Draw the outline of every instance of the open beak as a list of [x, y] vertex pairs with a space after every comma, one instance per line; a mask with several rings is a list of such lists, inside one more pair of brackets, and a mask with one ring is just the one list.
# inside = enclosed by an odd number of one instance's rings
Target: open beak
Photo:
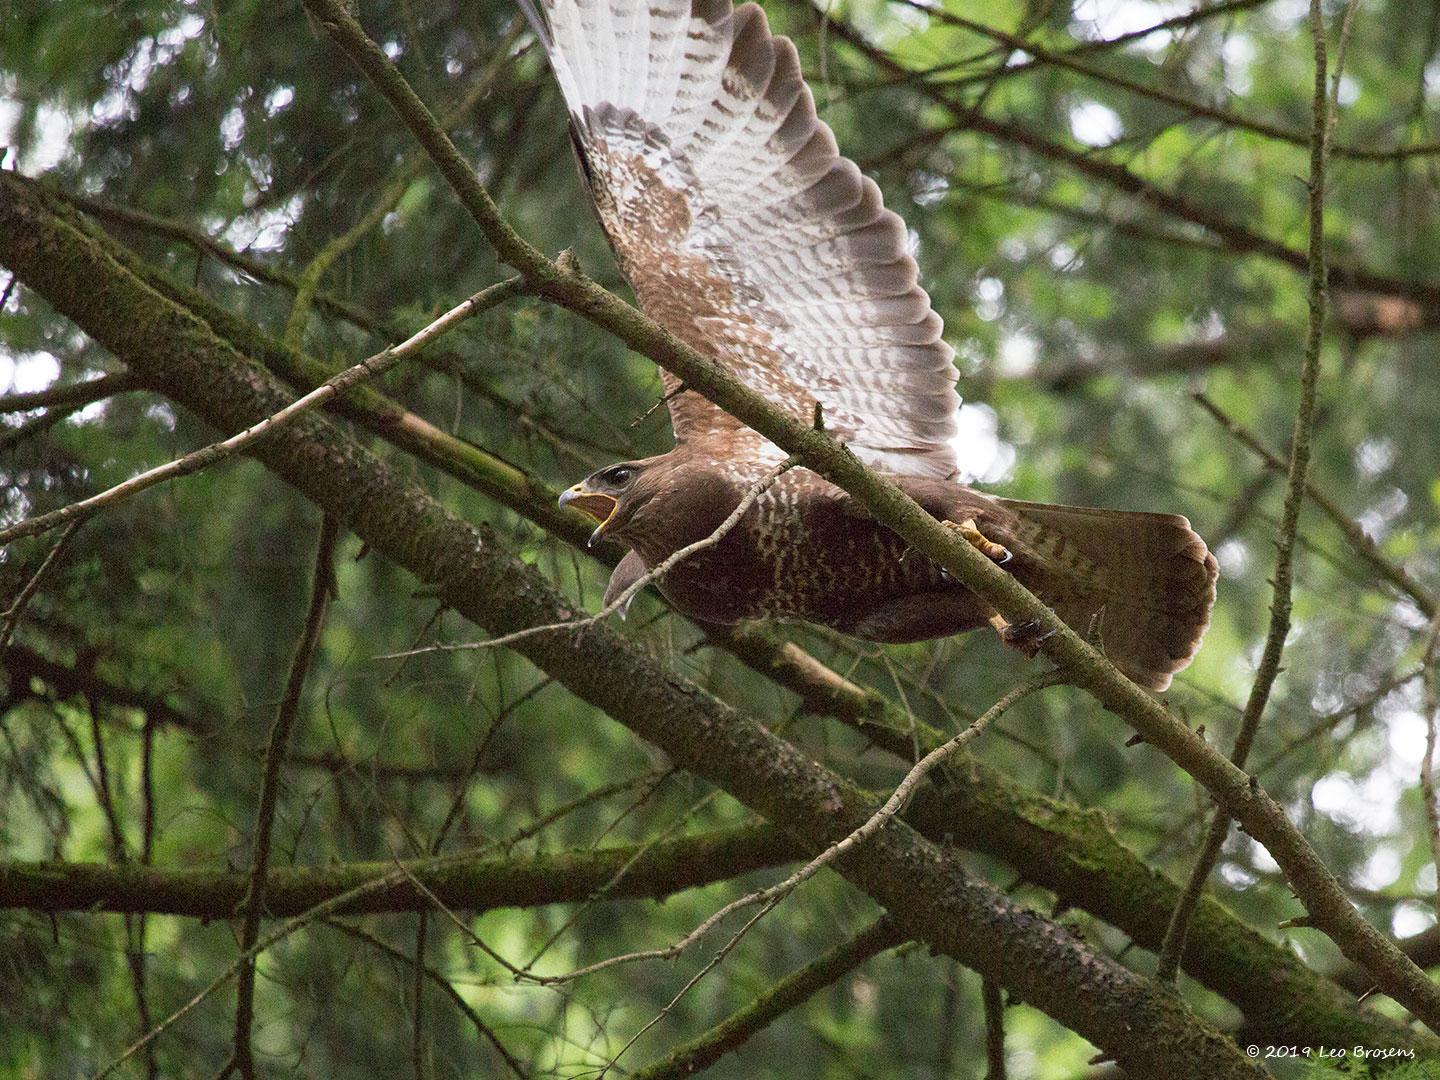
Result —
[[572, 505], [599, 523], [587, 542], [587, 546], [593, 547], [602, 537], [604, 530], [614, 515], [618, 507], [618, 499], [610, 495], [587, 490], [582, 482], [565, 491], [558, 499], [560, 506]]

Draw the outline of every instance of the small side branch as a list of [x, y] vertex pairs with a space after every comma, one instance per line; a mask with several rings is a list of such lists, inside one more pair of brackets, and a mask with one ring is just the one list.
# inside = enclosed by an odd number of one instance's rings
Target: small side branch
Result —
[[23, 587], [10, 607], [0, 614], [4, 624], [0, 624], [0, 654], [5, 652], [28, 604], [38, 590], [44, 578], [54, 565], [65, 547], [84, 522], [85, 518], [81, 517], [71, 522], [34, 573]]
[[869, 927], [824, 955], [776, 983], [752, 1002], [697, 1038], [675, 1049], [664, 1058], [632, 1074], [632, 1080], [678, 1080], [701, 1071], [736, 1049], [786, 1013], [800, 1006], [817, 992], [835, 983], [873, 957], [903, 942], [906, 936], [887, 918], [882, 917]]
[[[1327, 300], [1327, 275], [1324, 240], [1325, 181], [1335, 102], [1328, 94], [1325, 28], [1320, 0], [1310, 0], [1310, 25], [1314, 54], [1310, 175], [1308, 186], [1309, 254], [1308, 324], [1285, 496], [1279, 530], [1270, 622], [1259, 667], [1249, 694], [1230, 759], [1237, 768], [1244, 767], [1279, 671], [1291, 616], [1294, 553], [1300, 514], [1306, 491]], [[1163, 983], [1176, 982], [1188, 929], [1204, 885], [1219, 858], [1232, 818], [1223, 807], [1217, 809], [1205, 842], [1170, 921], [1160, 950], [1156, 978]], [[1344, 50], [1356, 5], [1346, 4], [1335, 76], [1337, 92]]]
[[[1386, 558], [1360, 525], [1341, 508], [1327, 493], [1312, 482], [1307, 481], [1305, 493], [1338, 528], [1356, 554], [1373, 568], [1379, 577], [1409, 596], [1427, 617], [1434, 618], [1440, 611], [1440, 603], [1432, 592], [1411, 576], [1407, 570]], [[1228, 414], [1206, 394], [1198, 392], [1192, 396], [1197, 403], [1229, 433], [1261, 459], [1270, 470], [1288, 475], [1289, 463], [1255, 434]]]
[[[338, 523], [328, 515], [322, 521], [315, 562], [310, 604], [279, 708], [266, 745], [254, 833], [254, 847], [246, 899], [242, 902], [243, 918], [239, 944], [242, 954], [248, 954], [258, 940], [280, 783], [280, 777], [300, 704], [302, 691], [316, 653], [334, 585], [334, 557], [339, 531]], [[239, 973], [233, 1057], [231, 1061], [244, 1080], [253, 1080], [255, 1073], [251, 1041], [253, 1021], [255, 964], [253, 958], [243, 961]]]
[[419, 958], [408, 954], [359, 926], [341, 919], [325, 918], [325, 924], [372, 946], [407, 965], [416, 965], [424, 975], [447, 995], [455, 1006], [471, 1023], [479, 1034], [490, 1043], [512, 1074], [522, 1080], [529, 1075], [524, 1067], [504, 1045], [490, 1027], [443, 974], [427, 964], [422, 964]]
[[161, 482], [200, 471], [235, 454], [356, 385], [384, 373], [457, 324], [524, 291], [523, 283], [515, 277], [480, 291], [398, 345], [374, 355], [336, 375], [306, 395], [234, 436], [200, 449], [141, 474], [92, 497], [18, 523], [0, 531], [0, 547], [22, 537], [38, 534], [122, 501]]

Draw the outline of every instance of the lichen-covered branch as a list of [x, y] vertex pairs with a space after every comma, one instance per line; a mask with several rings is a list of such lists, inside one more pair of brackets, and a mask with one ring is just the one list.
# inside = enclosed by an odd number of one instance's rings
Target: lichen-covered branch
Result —
[[[526, 856], [460, 855], [420, 859], [404, 864], [411, 877], [395, 874], [395, 862], [355, 862], [319, 868], [278, 867], [268, 870], [264, 894], [266, 913], [273, 917], [297, 916], [368, 881], [395, 875], [394, 885], [368, 892], [335, 914], [425, 911], [433, 905], [413, 881], [418, 881], [451, 910], [477, 911], [580, 901], [613, 880], [607, 895], [613, 898], [656, 898], [790, 862], [802, 854], [792, 840], [770, 827], [749, 824], [637, 847], [619, 846]], [[0, 862], [0, 908], [56, 913], [70, 911], [139, 912], [216, 919], [231, 918], [247, 892], [247, 875], [227, 868], [165, 868], [126, 864]]]

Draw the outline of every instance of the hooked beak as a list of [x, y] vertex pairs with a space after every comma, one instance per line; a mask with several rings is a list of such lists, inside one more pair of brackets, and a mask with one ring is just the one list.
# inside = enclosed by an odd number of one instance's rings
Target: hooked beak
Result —
[[618, 509], [618, 499], [608, 494], [589, 491], [582, 481], [561, 494], [558, 501], [561, 507], [572, 504], [579, 510], [599, 523], [587, 542], [587, 546], [592, 547], [602, 538], [604, 530]]

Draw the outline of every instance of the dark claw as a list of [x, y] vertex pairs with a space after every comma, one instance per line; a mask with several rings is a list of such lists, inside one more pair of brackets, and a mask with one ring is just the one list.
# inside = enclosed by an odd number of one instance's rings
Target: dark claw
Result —
[[1016, 649], [1032, 660], [1038, 653], [1043, 644], [1055, 634], [1054, 630], [1044, 629], [1041, 623], [1035, 619], [1023, 623], [1007, 625], [1000, 632], [1001, 639], [1006, 645]]

